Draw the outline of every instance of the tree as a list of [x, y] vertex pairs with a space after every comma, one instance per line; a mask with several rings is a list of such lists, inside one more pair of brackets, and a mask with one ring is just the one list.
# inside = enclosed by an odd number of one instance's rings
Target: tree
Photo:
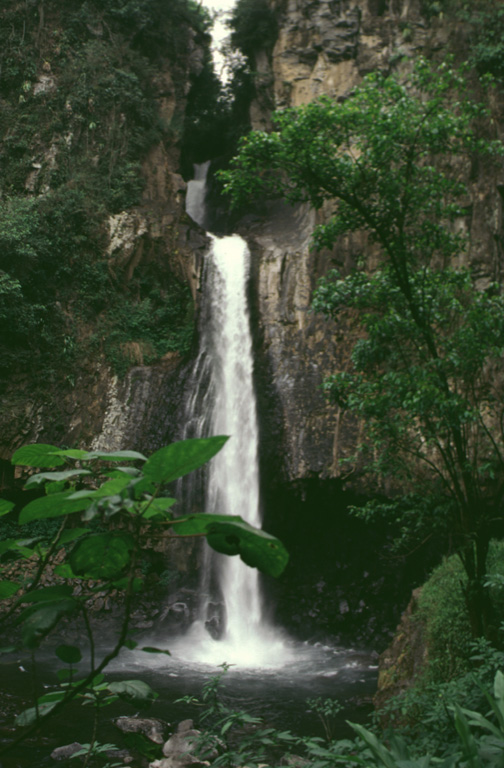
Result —
[[461, 225], [466, 214], [461, 202], [468, 189], [461, 179], [480, 154], [502, 154], [502, 145], [484, 136], [488, 129], [484, 107], [467, 98], [467, 78], [446, 64], [435, 69], [422, 59], [417, 62], [408, 80], [373, 72], [341, 104], [328, 98], [274, 115], [276, 130], [270, 134], [255, 132], [244, 138], [234, 168], [224, 175], [225, 186], [235, 205], [260, 196], [285, 197], [292, 202], [306, 201], [316, 208], [333, 206], [334, 215], [315, 231], [315, 245], [332, 247], [346, 233], [363, 229], [380, 257], [379, 269], [366, 271], [365, 254], [357, 268], [345, 276], [334, 270], [319, 283], [313, 308], [337, 319], [357, 313], [361, 331], [353, 347], [348, 370], [336, 372], [324, 385], [330, 398], [365, 424], [367, 439], [359, 448], [368, 468], [381, 476], [391, 476], [397, 493], [401, 488], [410, 491], [409, 504], [403, 497], [382, 507], [392, 511], [400, 527], [448, 525], [468, 577], [466, 599], [474, 635], [494, 634], [491, 605], [484, 586], [489, 539], [503, 523], [504, 469], [502, 359], [504, 348], [504, 301], [498, 284], [479, 291], [468, 268], [457, 268], [457, 262], [469, 243]]
[[[272, 575], [280, 575], [289, 558], [282, 544], [274, 537], [249, 525], [238, 516], [199, 514], [176, 516], [171, 509], [177, 501], [166, 493], [166, 486], [210, 460], [227, 442], [226, 436], [179, 441], [160, 449], [148, 458], [136, 451], [105, 452], [65, 449], [43, 444], [27, 445], [15, 452], [12, 463], [32, 470], [24, 488], [29, 490], [44, 489], [44, 493], [22, 507], [18, 524], [23, 527], [23, 535], [4, 538], [0, 542], [0, 599], [13, 599], [11, 607], [0, 619], [12, 633], [14, 625], [20, 627], [21, 646], [33, 654], [44, 639], [64, 620], [79, 620], [82, 624], [90, 655], [89, 670], [82, 675], [76, 674], [74, 665], [82, 659], [81, 649], [75, 646], [59, 645], [55, 655], [68, 666], [58, 672], [60, 687], [47, 692], [16, 718], [16, 725], [26, 729], [0, 752], [9, 751], [49, 717], [54, 716], [74, 698], [94, 704], [97, 718], [100, 709], [118, 698], [133, 702], [150, 700], [156, 695], [144, 682], [135, 680], [107, 684], [102, 672], [124, 647], [132, 649], [137, 645], [129, 636], [129, 624], [134, 596], [143, 586], [140, 568], [143, 553], [148, 544], [170, 529], [173, 537], [204, 537], [212, 548], [227, 555], [238, 555], [248, 564]], [[122, 594], [123, 616], [112, 648], [99, 657], [88, 601], [95, 591]], [[15, 557], [37, 563], [33, 569], [27, 568], [27, 578], [16, 581], [5, 577], [4, 572]], [[30, 529], [33, 524], [53, 520], [61, 523], [48, 546]], [[48, 569], [61, 580], [53, 586], [43, 586], [43, 574]], [[0, 518], [10, 514], [15, 504], [0, 498]], [[88, 750], [90, 756], [98, 749], [95, 728]], [[145, 647], [140, 650], [150, 653], [170, 653], [163, 649]]]
[[231, 30], [231, 45], [241, 51], [249, 60], [253, 58], [255, 52], [260, 49], [273, 48], [278, 35], [278, 24], [274, 13], [265, 0], [239, 0], [232, 11], [227, 25]]

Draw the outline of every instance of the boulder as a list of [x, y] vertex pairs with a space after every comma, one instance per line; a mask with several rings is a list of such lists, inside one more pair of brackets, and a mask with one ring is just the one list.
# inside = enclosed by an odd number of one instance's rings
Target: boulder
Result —
[[166, 724], [159, 720], [152, 718], [145, 718], [121, 716], [115, 722], [116, 726], [125, 733], [142, 733], [151, 741], [157, 744], [163, 744], [164, 740], [163, 735], [166, 728]]
[[82, 749], [82, 745], [77, 742], [73, 742], [73, 743], [59, 747], [55, 748], [51, 754], [51, 758], [56, 761], [61, 761], [66, 760], [70, 758], [77, 752]]
[[194, 755], [195, 745], [196, 738], [200, 735], [199, 731], [193, 728], [193, 720], [185, 720], [178, 725], [177, 732], [170, 737], [163, 747], [163, 752], [164, 758], [160, 760], [156, 760], [149, 764], [149, 768], [185, 768], [185, 766], [192, 766], [195, 768], [206, 767], [210, 765], [207, 761], [202, 761]]

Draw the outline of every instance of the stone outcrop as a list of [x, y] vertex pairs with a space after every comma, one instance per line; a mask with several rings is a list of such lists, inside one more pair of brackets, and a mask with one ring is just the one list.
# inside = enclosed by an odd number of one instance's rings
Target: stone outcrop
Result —
[[411, 599], [406, 609], [402, 615], [391, 645], [380, 655], [377, 691], [374, 698], [374, 704], [378, 712], [390, 698], [398, 696], [414, 684], [425, 669], [428, 662], [428, 647], [425, 641], [425, 626], [416, 616], [421, 588], [417, 588], [413, 591]]
[[321, 386], [325, 377], [329, 375], [338, 353], [334, 326], [311, 312], [311, 299], [316, 280], [330, 265], [325, 256], [313, 252], [310, 248], [310, 240], [315, 222], [315, 215], [305, 207], [294, 209], [278, 204], [272, 217], [247, 227], [247, 236], [252, 245], [255, 258], [254, 274], [258, 331], [261, 340], [259, 354], [268, 373], [263, 384], [269, 391], [272, 412], [260, 415], [265, 444], [280, 443], [286, 474], [292, 479], [316, 474], [321, 477], [334, 476], [337, 458], [334, 438], [338, 426], [336, 409], [327, 405]]
[[124, 733], [139, 733], [143, 734], [152, 742], [156, 744], [164, 744], [164, 739], [163, 735], [167, 727], [165, 723], [155, 718], [143, 717], [143, 718], [136, 716], [132, 717], [126, 716], [121, 716], [115, 720], [116, 727]]
[[201, 735], [199, 731], [193, 728], [193, 720], [186, 720], [179, 723], [177, 730], [163, 746], [163, 752], [164, 758], [150, 763], [149, 768], [183, 768], [186, 766], [194, 766], [194, 768], [202, 768], [210, 765], [207, 761], [203, 761], [195, 756], [197, 738]]

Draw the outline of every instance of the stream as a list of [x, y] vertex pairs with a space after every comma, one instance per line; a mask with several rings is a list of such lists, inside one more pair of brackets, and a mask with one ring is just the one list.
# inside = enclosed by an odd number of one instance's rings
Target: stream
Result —
[[[371, 710], [370, 699], [376, 688], [376, 662], [370, 655], [358, 650], [319, 644], [290, 643], [290, 661], [283, 666], [272, 666], [259, 669], [231, 667], [222, 680], [223, 701], [234, 710], [246, 710], [251, 715], [262, 718], [266, 726], [290, 731], [300, 736], [324, 736], [323, 727], [317, 715], [308, 708], [307, 699], [320, 697], [336, 699], [344, 705], [333, 730], [334, 738], [344, 738], [352, 735], [345, 720], [362, 722]], [[222, 670], [216, 665], [184, 660], [179, 654], [181, 638], [165, 643], [171, 650], [172, 656], [155, 656], [137, 651], [123, 651], [118, 659], [107, 668], [106, 680], [140, 679], [148, 683], [159, 695], [147, 710], [140, 711], [138, 715], [159, 718], [174, 728], [181, 721], [191, 717], [197, 723], [200, 712], [199, 707], [175, 701], [185, 696], [200, 697], [203, 683]], [[92, 727], [92, 709], [73, 702], [56, 718], [47, 722], [42, 733], [2, 758], [2, 768], [27, 768], [34, 765], [51, 767], [58, 764], [49, 755], [55, 747], [78, 741], [82, 743], [90, 739]], [[39, 650], [37, 654], [37, 670], [34, 678], [30, 659], [13, 655], [0, 658], [0, 670], [4, 711], [12, 706], [11, 716], [0, 728], [1, 739], [12, 737], [13, 715], [18, 713], [20, 697], [28, 699], [34, 685], [38, 695], [57, 686], [56, 669], [62, 666], [49, 651]], [[102, 709], [99, 740], [123, 746], [121, 733], [112, 722], [121, 715], [135, 715], [139, 709], [122, 701]], [[84, 674], [87, 661], [85, 657], [78, 667]]]

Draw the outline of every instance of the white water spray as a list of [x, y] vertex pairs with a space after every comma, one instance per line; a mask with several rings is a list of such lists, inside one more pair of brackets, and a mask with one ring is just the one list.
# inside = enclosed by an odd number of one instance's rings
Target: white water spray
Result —
[[[192, 395], [190, 420], [197, 425], [198, 434], [226, 434], [231, 437], [223, 450], [212, 460], [209, 467], [205, 509], [209, 513], [239, 515], [253, 526], [260, 527], [258, 451], [258, 429], [255, 394], [253, 384], [253, 356], [247, 293], [250, 265], [250, 252], [244, 240], [237, 235], [220, 238], [212, 236], [213, 244], [209, 255], [204, 290], [206, 316], [201, 336], [201, 348], [196, 367], [201, 375], [197, 387], [204, 381], [205, 394]], [[215, 565], [225, 610], [223, 634], [217, 641], [205, 629], [205, 614], [192, 628], [184, 643], [194, 659], [211, 663], [227, 662], [250, 667], [280, 666], [287, 661], [285, 643], [264, 619], [258, 571], [243, 564], [239, 557], [214, 556], [214, 564], [206, 563], [207, 569]], [[186, 211], [198, 222], [204, 221], [204, 180], [206, 169], [198, 166], [194, 181], [189, 183]], [[203, 413], [194, 413], [198, 402], [203, 404]]]

